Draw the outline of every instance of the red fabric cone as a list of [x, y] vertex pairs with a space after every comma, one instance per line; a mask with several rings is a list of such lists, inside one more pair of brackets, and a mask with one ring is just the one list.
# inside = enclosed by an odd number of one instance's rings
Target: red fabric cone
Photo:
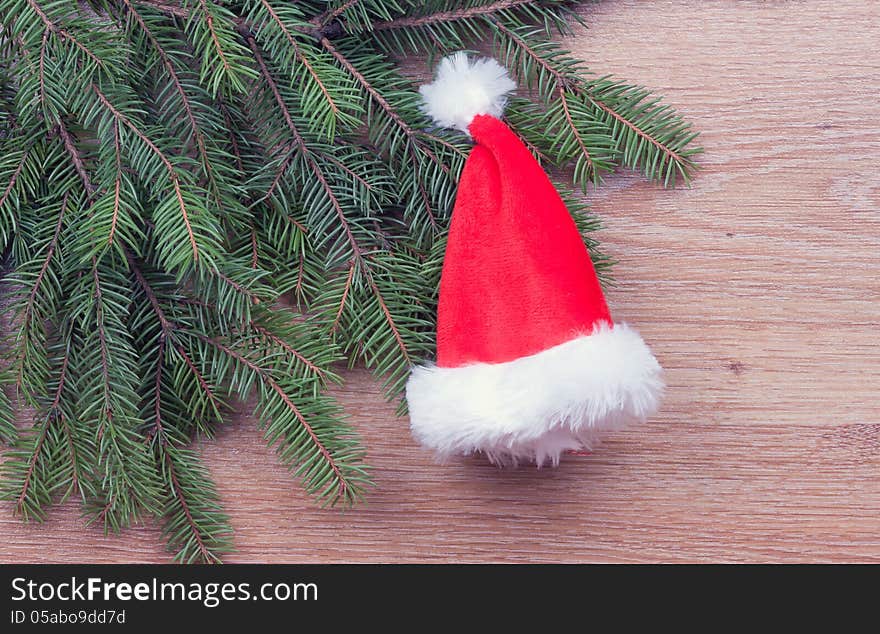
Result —
[[451, 225], [442, 276], [438, 314], [437, 364], [442, 367], [454, 367], [476, 362], [500, 363], [535, 354], [583, 334], [589, 334], [598, 322], [611, 324], [611, 318], [587, 250], [574, 222], [547, 175], [518, 137], [501, 121], [489, 115], [476, 115], [469, 129], [476, 143], [463, 169]]

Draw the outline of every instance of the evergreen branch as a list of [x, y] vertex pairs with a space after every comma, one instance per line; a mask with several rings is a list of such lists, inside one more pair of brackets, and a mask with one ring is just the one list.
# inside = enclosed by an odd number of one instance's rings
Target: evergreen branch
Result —
[[369, 283], [384, 316], [388, 326], [392, 332], [395, 341], [404, 359], [409, 366], [412, 363], [407, 346], [385, 300], [372, 275], [368, 277]]
[[323, 379], [327, 376], [323, 370], [287, 342], [272, 333], [266, 328], [256, 323], [251, 322], [250, 326], [253, 330], [273, 343], [279, 346], [305, 365], [318, 376]]
[[101, 385], [104, 405], [103, 412], [105, 417], [101, 422], [97, 432], [98, 439], [104, 434], [105, 423], [113, 421], [113, 409], [109, 404], [111, 400], [111, 384], [109, 364], [109, 354], [106, 329], [104, 327], [105, 323], [103, 311], [103, 294], [98, 268], [97, 259], [93, 255], [91, 271], [94, 283], [94, 292], [97, 328], [96, 333], [99, 342], [100, 364], [100, 371], [103, 378]]
[[29, 294], [25, 309], [25, 326], [27, 326], [31, 321], [37, 296], [48, 269], [53, 256], [55, 253], [63, 224], [69, 193], [66, 192], [63, 197], [61, 207], [53, 236], [47, 248], [46, 255]]
[[253, 36], [251, 33], [245, 30], [244, 35], [258, 65], [262, 77], [271, 91], [275, 101], [284, 118], [284, 121], [298, 143], [302, 143], [299, 133], [293, 121], [289, 110], [280, 92], [277, 84], [271, 74]]
[[244, 174], [245, 168], [241, 150], [238, 141], [234, 132], [235, 127], [228, 107], [223, 99], [218, 99], [218, 107], [223, 115], [227, 130], [237, 169], [240, 174]]
[[[552, 94], [561, 106], [566, 129], [580, 151], [583, 162], [575, 165], [576, 178], [580, 173], [584, 184], [589, 180], [597, 184], [601, 172], [610, 170], [614, 166], [609, 160], [612, 156], [594, 159], [580, 130], [580, 126], [588, 126], [596, 137], [599, 151], [606, 153], [610, 150], [623, 156], [624, 161], [632, 167], [643, 166], [649, 177], [661, 176], [664, 165], [668, 166], [664, 185], [675, 180], [670, 170], [673, 166], [687, 179], [687, 169], [693, 165], [689, 158], [639, 124], [639, 119], [667, 135], [672, 141], [686, 145], [695, 135], [685, 136], [687, 129], [675, 116], [668, 116], [667, 108], [657, 108], [655, 102], [646, 102], [644, 92], [603, 79], [596, 81], [585, 81], [578, 75], [580, 63], [565, 56], [556, 45], [544, 44], [550, 52], [542, 54], [519, 32], [494, 19], [490, 24], [493, 29], [514, 43], [530, 62], [522, 64], [524, 75], [534, 67], [538, 69], [539, 89], [546, 99]], [[602, 123], [601, 118], [585, 112], [576, 119], [573, 115], [570, 96], [581, 97], [587, 104], [611, 119], [604, 132], [595, 127]], [[653, 159], [651, 153], [640, 149], [645, 142], [659, 153], [658, 159]], [[553, 143], [563, 149], [570, 141], [563, 137]], [[608, 146], [603, 137], [608, 138], [613, 144]], [[553, 84], [543, 80], [548, 76]], [[690, 150], [690, 155], [699, 150]]]
[[127, 250], [124, 251], [130, 268], [134, 275], [136, 280], [147, 298], [150, 305], [160, 323], [163, 338], [170, 335], [174, 327], [168, 318], [160, 305], [157, 297], [131, 253]]
[[180, 355], [187, 367], [196, 379], [199, 385], [210, 401], [214, 410], [218, 412], [222, 410], [224, 405], [215, 394], [213, 389], [187, 353], [182, 344], [175, 342], [175, 348]]
[[179, 549], [175, 559], [183, 563], [221, 563], [221, 554], [231, 549], [231, 529], [227, 517], [219, 509], [219, 496], [207, 470], [200, 464], [195, 453], [169, 444], [161, 447], [158, 452], [167, 486], [167, 494], [164, 512], [167, 519], [162, 529], [171, 547]]
[[39, 431], [33, 447], [30, 451], [30, 455], [19, 494], [15, 500], [14, 513], [28, 520], [28, 508], [27, 501], [30, 494], [36, 468], [41, 458], [44, 445], [47, 439], [50, 426], [50, 421], [49, 417], [44, 417], [41, 422]]
[[122, 175], [122, 168], [119, 123], [116, 119], [113, 124], [114, 152], [114, 162], [115, 172], [114, 183], [113, 206], [110, 231], [108, 237], [108, 244], [112, 245], [115, 237], [119, 216], [121, 201]]
[[267, 0], [260, 0], [262, 5], [284, 35], [290, 46], [296, 58], [306, 69], [309, 74], [318, 86], [334, 114], [338, 116], [340, 113], [340, 109], [331, 95], [328, 89], [302, 51], [300, 46], [297, 42], [290, 30], [280, 18], [276, 10], [271, 6]]
[[15, 413], [12, 402], [5, 388], [13, 382], [10, 372], [6, 369], [0, 373], [0, 441], [9, 445], [15, 443], [19, 435], [16, 426]]
[[349, 9], [360, 2], [360, 0], [347, 0], [345, 3], [334, 9], [326, 11], [314, 21], [322, 26], [324, 26], [332, 22], [338, 18]]
[[350, 293], [355, 271], [355, 264], [353, 260], [349, 266], [348, 272], [341, 299], [333, 321], [330, 327], [330, 332], [335, 333], [340, 323], [340, 321], [344, 311], [349, 293]]
[[566, 94], [564, 89], [560, 87], [557, 92], [565, 114], [565, 119], [572, 134], [588, 166], [589, 173], [595, 174], [598, 173], [590, 152], [587, 147], [573, 119]]
[[82, 492], [81, 481], [81, 468], [78, 453], [75, 444], [73, 432], [70, 423], [67, 418], [60, 410], [60, 405], [62, 390], [66, 379], [69, 360], [69, 353], [65, 350], [60, 373], [59, 384], [51, 409], [58, 412], [58, 417], [62, 424], [62, 429], [67, 441], [67, 446], [71, 469], [71, 480], [70, 491], [72, 492], [78, 489]]
[[162, 445], [166, 445], [168, 441], [162, 421], [161, 403], [162, 401], [162, 381], [163, 367], [165, 360], [165, 347], [166, 341], [164, 332], [162, 332], [158, 338], [156, 367], [153, 394], [153, 421], [152, 425], [147, 432], [147, 439], [151, 440], [157, 437]]
[[331, 470], [335, 481], [335, 492], [334, 499], [346, 499], [348, 492], [349, 484], [339, 465], [311, 425], [291, 398], [271, 375], [267, 371], [245, 356], [229, 347], [214, 339], [197, 332], [192, 332], [193, 336], [222, 352], [254, 372], [284, 404], [305, 431], [317, 451]]
[[231, 287], [237, 292], [243, 294], [255, 303], [260, 303], [260, 298], [252, 291], [236, 281], [221, 271], [217, 270], [215, 274], [218, 278]]
[[28, 158], [29, 151], [25, 150], [22, 154], [21, 158], [12, 174], [2, 195], [0, 195], [0, 207], [1, 209], [14, 188], [17, 181], [25, 165]]
[[259, 66], [260, 72], [270, 89], [277, 105], [282, 113], [285, 123], [293, 138], [288, 154], [272, 181], [272, 186], [264, 197], [268, 197], [277, 185], [284, 172], [288, 169], [293, 158], [293, 153], [299, 150], [313, 175], [319, 183], [338, 218], [345, 236], [351, 247], [355, 258], [358, 262], [362, 261], [361, 249], [353, 233], [341, 204], [294, 122], [289, 110], [270, 72], [253, 36], [248, 34], [247, 41]]
[[231, 68], [222, 47], [214, 25], [214, 19], [208, 9], [207, 0], [199, 0], [200, 7], [205, 18], [206, 24], [211, 36], [211, 39], [215, 50], [222, 63], [223, 67], [227, 73], [231, 72]]
[[100, 471], [101, 490], [89, 503], [94, 520], [101, 520], [107, 529], [119, 530], [145, 511], [156, 514], [160, 493], [157, 468], [137, 429], [144, 424], [139, 414], [137, 387], [141, 380], [138, 370], [138, 357], [125, 324], [131, 299], [128, 278], [121, 265], [109, 266], [108, 258], [100, 260], [92, 255], [90, 270], [79, 279], [69, 298], [72, 316], [83, 330], [86, 339], [74, 350], [77, 371], [81, 377], [79, 415], [82, 420], [89, 421], [95, 430], [93, 434], [98, 448], [97, 464]]
[[[220, 558], [216, 550], [222, 550], [225, 545], [225, 539], [218, 539], [215, 526], [213, 535], [205, 532], [202, 526], [203, 521], [196, 520], [196, 512], [186, 494], [181, 475], [174, 459], [175, 451], [162, 419], [162, 399], [163, 395], [162, 374], [165, 361], [165, 331], [159, 336], [156, 366], [156, 374], [152, 399], [154, 412], [153, 425], [148, 437], [160, 440], [156, 448], [168, 477], [169, 501], [166, 507], [166, 515], [172, 523], [173, 514], [168, 507], [176, 506], [183, 515], [188, 533], [196, 545], [194, 556], [187, 556], [186, 540], [173, 538], [172, 543], [183, 542], [183, 547], [179, 554], [179, 558], [191, 561], [195, 559], [208, 563], [220, 563]], [[221, 531], [229, 531], [224, 519], [219, 521]], [[215, 542], [213, 548], [208, 545], [208, 540]], [[212, 523], [214, 518], [208, 516], [207, 520]], [[204, 486], [204, 477], [199, 485]]]
[[159, 56], [170, 80], [181, 100], [186, 118], [192, 131], [202, 163], [215, 191], [217, 186], [214, 176], [214, 171], [208, 155], [204, 137], [200, 126], [196, 119], [191, 102], [171, 61], [169, 56], [149, 27], [143, 17], [134, 7], [130, 0], [122, 0], [144, 33]]
[[408, 125], [391, 105], [351, 62], [334, 47], [328, 38], [324, 37], [320, 43], [334, 58], [357, 82], [367, 93], [370, 97], [392, 120], [399, 129], [411, 140], [433, 161], [443, 166], [444, 170], [448, 173], [449, 168], [442, 163], [435, 154], [422, 144], [412, 127]]
[[373, 23], [371, 29], [373, 31], [381, 31], [407, 29], [427, 26], [440, 23], [450, 22], [495, 14], [501, 11], [535, 3], [534, 0], [497, 0], [487, 4], [433, 13], [421, 16], [411, 16]]
[[40, 101], [45, 106], [46, 102], [45, 75], [45, 61], [46, 47], [50, 30], [48, 28], [44, 29], [41, 41], [39, 56], [38, 68], [40, 95]]
[[50, 20], [46, 13], [40, 7], [35, 0], [25, 0], [31, 8], [37, 14], [48, 30], [64, 39], [69, 41], [98, 65], [103, 68], [105, 67], [103, 61], [68, 31], [62, 28], [56, 23]]
[[[47, 246], [45, 255], [32, 285], [21, 313], [20, 339], [25, 340], [22, 349], [27, 350], [27, 342], [31, 338], [30, 333], [35, 321], [41, 318], [37, 310], [37, 300], [51, 263], [57, 249], [68, 202], [69, 192], [64, 193], [53, 235]], [[17, 389], [21, 391], [25, 384], [26, 364], [23, 355], [18, 365], [16, 384]]]
[[[161, 306], [154, 290], [147, 280], [141, 268], [131, 253], [126, 250], [125, 254], [130, 268], [139, 286], [145, 295], [152, 310], [160, 323], [162, 341], [169, 340], [178, 326], [169, 319]], [[214, 410], [218, 412], [222, 410], [223, 404], [215, 394], [214, 391], [188, 354], [182, 344], [178, 341], [174, 341], [173, 345], [211, 403]]]
[[63, 121], [59, 119], [56, 128], [63, 142], [65, 149], [70, 157], [77, 174], [80, 178], [87, 193], [91, 196], [98, 190], [91, 181], [85, 168], [84, 162], [72, 135], [68, 130]]
[[163, 453], [166, 467], [171, 479], [172, 492], [177, 501], [184, 513], [193, 536], [198, 546], [198, 552], [202, 560], [206, 562], [211, 562], [220, 563], [220, 558], [211, 550], [205, 545], [205, 541], [201, 533], [200, 527], [194, 519], [188, 503], [183, 494], [181, 484], [175, 468], [171, 455], [166, 449]]
[[606, 161], [599, 165], [594, 162], [592, 154], [583, 137], [573, 116], [569, 101], [569, 95], [573, 93], [573, 87], [577, 85], [573, 79], [558, 69], [543, 56], [522, 36], [499, 21], [492, 21], [492, 28], [501, 33], [517, 45], [540, 70], [539, 74], [544, 73], [552, 78], [554, 86], [545, 88], [546, 93], [552, 93], [558, 100], [562, 108], [567, 133], [571, 135], [585, 163], [584, 174], [597, 183], [600, 171], [606, 171], [609, 167]]
[[165, 167], [172, 185], [189, 240], [193, 256], [193, 260], [197, 262], [199, 258], [199, 250], [190, 221], [179, 178], [172, 163], [148, 136], [144, 133], [129, 119], [111, 104], [104, 93], [93, 83], [90, 87], [104, 106], [118, 122], [120, 122], [130, 129], [152, 151]]
[[640, 138], [645, 140], [656, 148], [661, 152], [672, 159], [677, 163], [685, 164], [689, 163], [689, 159], [685, 158], [667, 145], [659, 141], [645, 130], [641, 128], [605, 102], [587, 93], [590, 102], [609, 115], [616, 121], [630, 130]]

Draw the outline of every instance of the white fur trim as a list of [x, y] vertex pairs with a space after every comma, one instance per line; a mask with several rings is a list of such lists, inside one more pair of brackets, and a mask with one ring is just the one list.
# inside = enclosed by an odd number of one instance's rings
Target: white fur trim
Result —
[[424, 111], [441, 127], [454, 127], [468, 133], [468, 127], [474, 117], [479, 114], [489, 114], [497, 118], [501, 116], [507, 101], [506, 94], [516, 88], [515, 82], [510, 78], [505, 68], [493, 59], [483, 58], [472, 62], [464, 52], [458, 52], [443, 59], [439, 64], [434, 82], [420, 87]]
[[562, 451], [593, 448], [600, 432], [645, 419], [656, 411], [664, 387], [661, 367], [637, 332], [624, 324], [598, 326], [593, 332], [533, 355], [500, 364], [481, 363], [454, 368], [423, 366], [415, 367], [406, 386], [413, 436], [425, 446], [434, 450], [440, 459], [483, 451], [494, 463], [515, 463], [521, 460], [557, 464]]

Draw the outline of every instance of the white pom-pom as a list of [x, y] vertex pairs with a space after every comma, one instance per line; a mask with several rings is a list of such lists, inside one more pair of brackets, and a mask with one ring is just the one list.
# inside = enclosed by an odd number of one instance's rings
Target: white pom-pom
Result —
[[424, 110], [439, 126], [456, 128], [468, 133], [467, 129], [473, 118], [479, 114], [487, 114], [497, 117], [501, 116], [507, 101], [506, 94], [516, 88], [515, 82], [509, 76], [505, 68], [493, 59], [485, 58], [471, 61], [465, 52], [459, 52], [443, 59], [438, 67], [435, 79], [432, 83], [421, 86], [420, 91], [424, 104]]

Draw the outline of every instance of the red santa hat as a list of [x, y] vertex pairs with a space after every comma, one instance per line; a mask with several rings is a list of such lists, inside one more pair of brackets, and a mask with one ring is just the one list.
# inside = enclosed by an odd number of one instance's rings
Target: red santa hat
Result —
[[437, 363], [413, 368], [406, 390], [413, 435], [441, 458], [483, 451], [493, 462], [514, 463], [521, 460], [557, 464], [563, 451], [590, 449], [601, 431], [644, 419], [656, 410], [663, 388], [660, 366], [640, 336], [629, 325], [613, 323], [587, 250], [573, 220], [549, 178], [522, 142], [500, 119], [508, 92], [516, 87], [503, 68], [490, 58], [473, 62], [462, 52], [442, 60], [434, 82], [421, 88], [426, 112], [440, 125], [461, 128], [476, 142], [463, 168], [452, 218], [440, 287], [437, 334]]

